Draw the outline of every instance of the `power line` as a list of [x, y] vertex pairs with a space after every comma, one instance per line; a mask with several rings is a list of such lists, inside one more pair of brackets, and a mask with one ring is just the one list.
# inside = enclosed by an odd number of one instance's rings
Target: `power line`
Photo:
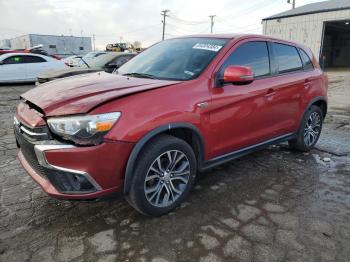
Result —
[[177, 17], [173, 15], [169, 15], [169, 18], [181, 24], [190, 26], [206, 24], [208, 22], [205, 20], [197, 21], [185, 20]]
[[217, 19], [218, 23], [219, 23], [228, 27], [233, 28], [237, 28], [239, 30], [248, 28], [254, 26], [260, 25], [262, 23], [255, 22], [257, 23], [247, 25], [242, 27], [243, 26], [237, 26], [232, 24], [225, 19], [224, 19], [221, 17], [217, 16]]
[[200, 31], [196, 30], [191, 30], [187, 28], [183, 28], [177, 25], [175, 25], [171, 23], [167, 23], [167, 27], [168, 25], [171, 30], [174, 30], [180, 32], [178, 33], [187, 34], [196, 34]]
[[233, 14], [228, 16], [223, 17], [226, 19], [229, 19], [233, 21], [241, 18], [249, 14], [257, 12], [267, 8], [273, 5], [276, 5], [276, 2], [280, 2], [280, 0], [271, 0], [267, 5], [265, 0], [257, 4], [252, 5], [245, 9], [239, 10], [236, 13], [240, 15]]
[[159, 26], [158, 22], [157, 24], [150, 25], [136, 29], [135, 30], [127, 31], [121, 33], [115, 34], [105, 34], [97, 35], [95, 36], [102, 37], [109, 37], [119, 35], [126, 35], [141, 31], [146, 30], [157, 27]]

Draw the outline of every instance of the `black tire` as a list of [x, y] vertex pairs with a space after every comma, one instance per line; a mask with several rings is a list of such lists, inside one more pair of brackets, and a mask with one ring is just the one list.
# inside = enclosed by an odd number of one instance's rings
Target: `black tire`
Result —
[[[169, 212], [175, 208], [186, 198], [194, 183], [197, 169], [196, 157], [190, 145], [183, 140], [169, 135], [160, 135], [147, 144], [138, 157], [134, 170], [134, 174], [129, 194], [126, 197], [127, 201], [138, 211], [143, 214], [150, 216], [160, 216]], [[158, 171], [168, 169], [179, 169], [186, 167], [185, 171], [180, 171], [180, 173], [173, 173], [164, 171], [161, 176]], [[168, 201], [173, 201], [163, 206], [158, 206], [165, 203], [158, 203], [162, 196], [163, 201], [168, 197]], [[152, 198], [154, 188], [161, 192], [156, 195], [156, 199]], [[187, 185], [179, 178], [180, 174], [184, 174], [188, 173], [183, 176], [185, 181], [187, 178]], [[173, 168], [169, 168], [171, 161], [168, 159], [175, 159]], [[146, 190], [153, 192], [146, 194]], [[161, 166], [168, 166], [165, 169]], [[162, 163], [160, 165], [157, 159]], [[170, 163], [167, 163], [167, 158]], [[151, 180], [146, 181], [146, 178]], [[178, 162], [175, 161], [180, 158]], [[151, 177], [156, 177], [151, 179]]]
[[[318, 140], [320, 136], [322, 128], [323, 120], [323, 113], [319, 106], [312, 105], [305, 114], [302, 121], [299, 129], [297, 133], [297, 138], [294, 139], [289, 141], [289, 144], [290, 148], [298, 150], [303, 152], [307, 152], [309, 151], [314, 147]], [[312, 129], [314, 132], [311, 134], [316, 134], [314, 138], [310, 139], [309, 140], [304, 137], [309, 136], [313, 137], [314, 136], [310, 134], [310, 130], [308, 127], [311, 125], [309, 124], [313, 121], [309, 118], [313, 116], [316, 116], [319, 120], [319, 124], [313, 128], [316, 130]]]

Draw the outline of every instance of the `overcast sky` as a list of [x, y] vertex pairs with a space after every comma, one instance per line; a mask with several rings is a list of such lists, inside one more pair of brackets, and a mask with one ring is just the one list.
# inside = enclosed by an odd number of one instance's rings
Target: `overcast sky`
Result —
[[[209, 15], [215, 15], [214, 33], [232, 33], [236, 32], [257, 33], [262, 33], [261, 19], [268, 16], [291, 9], [291, 5], [287, 4], [287, 0], [215, 0], [210, 1], [204, 0], [23, 0], [0, 0], [0, 39], [9, 38], [29, 33], [86, 36], [96, 35], [96, 47], [104, 49], [106, 44], [117, 42], [122, 37], [123, 41], [140, 41], [145, 48], [161, 39], [162, 26], [160, 12], [165, 9], [170, 10], [166, 29], [166, 38], [188, 34], [203, 33], [210, 32], [210, 22]], [[321, 0], [297, 0], [297, 6], [320, 1]]]

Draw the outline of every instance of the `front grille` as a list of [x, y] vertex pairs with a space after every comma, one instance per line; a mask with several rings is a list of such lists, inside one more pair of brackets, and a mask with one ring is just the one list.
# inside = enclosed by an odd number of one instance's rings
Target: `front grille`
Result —
[[39, 163], [35, 153], [34, 148], [35, 144], [32, 143], [27, 140], [21, 132], [18, 126], [15, 126], [14, 132], [15, 131], [16, 140], [23, 154], [23, 155], [30, 165], [37, 173], [43, 177], [47, 177], [45, 175], [45, 169]]
[[20, 122], [15, 118], [15, 124], [14, 122], [15, 128], [15, 130], [20, 134], [27, 140], [32, 142], [39, 141], [44, 141], [52, 139], [47, 126], [33, 127], [29, 127]]

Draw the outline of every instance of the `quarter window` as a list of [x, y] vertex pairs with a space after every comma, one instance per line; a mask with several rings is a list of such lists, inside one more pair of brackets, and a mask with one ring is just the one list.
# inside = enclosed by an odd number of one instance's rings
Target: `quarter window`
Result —
[[289, 45], [281, 44], [274, 43], [273, 45], [278, 65], [278, 72], [281, 73], [285, 73], [292, 72], [300, 70], [302, 70], [303, 66], [301, 59], [297, 50], [295, 47]]
[[249, 42], [243, 44], [235, 49], [233, 52], [225, 62], [219, 74], [223, 74], [224, 69], [228, 66], [233, 65], [242, 66], [246, 66], [251, 68], [255, 74], [255, 77], [258, 77], [270, 75], [270, 65], [268, 48], [266, 42]]
[[300, 52], [303, 62], [304, 66], [304, 70], [312, 70], [314, 68], [310, 58], [304, 50], [300, 49], [299, 48]]

